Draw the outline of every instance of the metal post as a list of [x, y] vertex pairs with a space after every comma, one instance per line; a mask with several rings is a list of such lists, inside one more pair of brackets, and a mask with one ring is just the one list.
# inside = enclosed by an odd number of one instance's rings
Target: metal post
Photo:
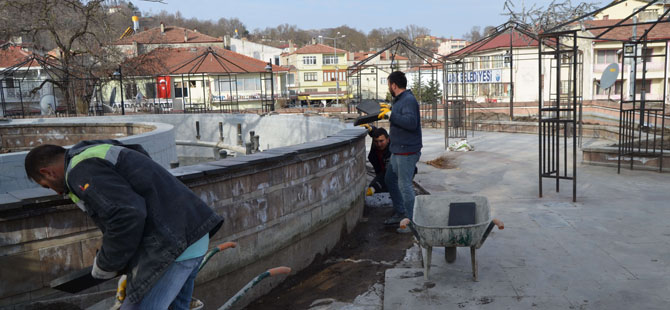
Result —
[[269, 62], [270, 66], [270, 70], [271, 88], [271, 99], [272, 105], [271, 103], [270, 111], [275, 111], [275, 107], [274, 88], [274, 78], [272, 70], [272, 65], [271, 61]]
[[222, 122], [220, 122], [218, 123], [219, 127], [220, 141], [222, 142], [224, 141], [223, 132], [223, 127]]
[[119, 66], [118, 70], [119, 72], [120, 91], [121, 101], [121, 107], [122, 115], [125, 115], [124, 92], [123, 94], [123, 80], [122, 69], [120, 65]]
[[334, 39], [334, 54], [336, 61], [335, 59], [336, 73], [336, 105], [339, 106], [339, 61], [336, 50], [337, 34]]
[[513, 28], [511, 28], [510, 37], [510, 90], [510, 121], [513, 121], [514, 113], [513, 109], [514, 101], [514, 97], [513, 76], [513, 37], [514, 33]]

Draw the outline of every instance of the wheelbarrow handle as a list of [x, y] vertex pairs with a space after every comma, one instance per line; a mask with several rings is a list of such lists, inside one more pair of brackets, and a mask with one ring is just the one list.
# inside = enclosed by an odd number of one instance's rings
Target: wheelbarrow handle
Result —
[[503, 230], [504, 228], [504, 223], [498, 219], [493, 219], [488, 226], [482, 237], [482, 239], [478, 243], [476, 247], [477, 248], [481, 247], [483, 245], [489, 234], [492, 230], [495, 225], [499, 228], [497, 229]]
[[400, 223], [399, 225], [401, 229], [406, 229], [408, 226], [418, 241], [420, 241], [420, 237], [413, 224], [409, 218], [404, 218]]
[[404, 219], [400, 221], [400, 228], [404, 229], [408, 228], [407, 227], [410, 223], [411, 222], [409, 218], [404, 218]]

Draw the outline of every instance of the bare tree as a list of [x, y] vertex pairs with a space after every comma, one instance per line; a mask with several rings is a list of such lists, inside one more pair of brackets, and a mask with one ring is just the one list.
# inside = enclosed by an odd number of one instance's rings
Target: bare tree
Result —
[[0, 5], [0, 11], [13, 17], [17, 22], [10, 26], [10, 31], [16, 35], [28, 36], [36, 42], [45, 38], [56, 47], [49, 58], [49, 63], [54, 65], [59, 70], [52, 70], [50, 78], [46, 80], [41, 84], [49, 82], [56, 86], [62, 92], [65, 103], [71, 107], [72, 102], [83, 102], [82, 107], [87, 105], [93, 90], [92, 87], [75, 87], [74, 83], [80, 83], [85, 80], [89, 81], [95, 80], [101, 69], [105, 68], [109, 58], [108, 50], [104, 48], [114, 36], [114, 32], [109, 27], [108, 16], [102, 0], [92, 0], [84, 2], [77, 0], [5, 0]]
[[573, 4], [571, 0], [554, 0], [545, 7], [534, 4], [529, 7], [523, 6], [517, 8], [513, 0], [506, 0], [503, 7], [504, 15], [508, 16], [510, 20], [515, 21], [529, 25], [534, 33], [538, 33], [545, 32], [565, 22], [586, 14], [593, 11], [597, 8], [597, 4], [593, 3], [581, 2], [577, 4]]

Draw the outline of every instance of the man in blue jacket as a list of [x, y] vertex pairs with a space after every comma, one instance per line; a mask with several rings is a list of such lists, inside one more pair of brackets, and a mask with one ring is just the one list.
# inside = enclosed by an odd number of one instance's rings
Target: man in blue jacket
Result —
[[[386, 184], [390, 194], [396, 214], [385, 222], [385, 224], [398, 224], [402, 218], [408, 217], [412, 220], [415, 196], [412, 180], [416, 164], [420, 158], [422, 145], [422, 136], [419, 109], [419, 105], [411, 90], [406, 90], [407, 80], [404, 73], [400, 71], [394, 71], [388, 77], [389, 91], [394, 98], [392, 110], [383, 106], [380, 111], [379, 118], [388, 118], [390, 123], [390, 134], [391, 140], [389, 148], [392, 154], [385, 178]], [[406, 229], [399, 232], [407, 232]]]
[[45, 188], [50, 188], [61, 194], [67, 194], [74, 203], [88, 215], [103, 233], [102, 245], [96, 255], [91, 273], [94, 278], [110, 279], [122, 273], [127, 275], [126, 297], [121, 309], [189, 309], [195, 276], [202, 257], [208, 249], [209, 237], [219, 229], [223, 220], [196, 195], [168, 171], [152, 160], [140, 145], [124, 145], [114, 140], [99, 141], [83, 141], [68, 150], [56, 145], [42, 145], [30, 150], [25, 159], [25, 167], [28, 177]]

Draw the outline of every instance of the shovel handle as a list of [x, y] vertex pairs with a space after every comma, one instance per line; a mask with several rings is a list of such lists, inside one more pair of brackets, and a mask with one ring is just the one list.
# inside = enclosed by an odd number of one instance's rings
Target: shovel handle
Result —
[[238, 245], [237, 244], [236, 242], [227, 242], [220, 244], [215, 247], [217, 247], [219, 251], [221, 251], [225, 250], [229, 248], [234, 248]]
[[291, 268], [289, 267], [281, 266], [283, 267], [276, 267], [268, 270], [270, 276], [273, 276], [281, 274], [288, 274], [291, 272]]

